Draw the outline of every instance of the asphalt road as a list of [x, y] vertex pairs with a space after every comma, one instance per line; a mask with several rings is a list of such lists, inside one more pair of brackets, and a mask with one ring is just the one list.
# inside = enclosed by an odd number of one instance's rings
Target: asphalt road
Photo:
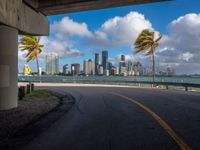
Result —
[[[92, 87], [49, 87], [47, 88], [62, 93], [71, 93], [76, 99], [76, 103], [71, 110], [44, 132], [34, 139], [27, 145], [22, 148], [25, 150], [170, 150], [187, 149], [200, 150], [200, 93], [167, 90], [151, 89], [124, 88]], [[184, 143], [187, 147], [184, 147]]]

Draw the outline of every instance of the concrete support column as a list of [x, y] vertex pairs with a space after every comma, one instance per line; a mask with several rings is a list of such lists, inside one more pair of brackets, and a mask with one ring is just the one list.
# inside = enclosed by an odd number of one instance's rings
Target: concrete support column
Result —
[[5, 110], [17, 107], [18, 95], [17, 77], [18, 73], [18, 40], [17, 42], [18, 31], [15, 29], [7, 26], [1, 25], [0, 26], [0, 110]]

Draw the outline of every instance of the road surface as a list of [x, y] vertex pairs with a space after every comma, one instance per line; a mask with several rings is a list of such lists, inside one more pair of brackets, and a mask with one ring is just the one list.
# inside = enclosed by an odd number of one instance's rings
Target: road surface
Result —
[[63, 94], [68, 93], [72, 94], [76, 99], [76, 103], [69, 112], [63, 116], [48, 129], [23, 147], [24, 150], [170, 150], [189, 149], [200, 150], [200, 93], [167, 90], [153, 89], [99, 87], [45, 87], [48, 89], [59, 92]]

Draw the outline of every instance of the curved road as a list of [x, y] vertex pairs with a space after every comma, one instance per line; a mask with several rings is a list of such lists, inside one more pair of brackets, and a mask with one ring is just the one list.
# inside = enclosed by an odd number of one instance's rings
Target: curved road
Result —
[[123, 88], [99, 87], [46, 87], [46, 88], [63, 94], [70, 93], [76, 98], [76, 103], [72, 109], [43, 133], [42, 133], [22, 149], [26, 150], [134, 150], [170, 150], [189, 149], [200, 150], [200, 93], [167, 90], [151, 89]]

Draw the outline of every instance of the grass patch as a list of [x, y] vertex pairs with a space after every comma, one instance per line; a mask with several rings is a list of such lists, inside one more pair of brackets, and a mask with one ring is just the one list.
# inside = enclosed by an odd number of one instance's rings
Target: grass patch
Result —
[[36, 91], [32, 91], [29, 95], [28, 93], [27, 97], [39, 97], [37, 98], [45, 97], [49, 97], [54, 95], [50, 92], [45, 90], [34, 90]]

